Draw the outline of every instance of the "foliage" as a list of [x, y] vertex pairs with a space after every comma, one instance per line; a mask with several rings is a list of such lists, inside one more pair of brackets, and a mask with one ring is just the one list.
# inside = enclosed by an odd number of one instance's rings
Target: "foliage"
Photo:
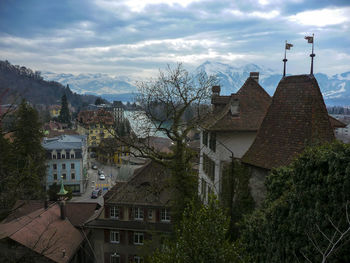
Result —
[[97, 97], [94, 104], [96, 105], [100, 105], [105, 103], [105, 102], [102, 98], [98, 97], [98, 99]]
[[169, 240], [162, 248], [157, 250], [151, 258], [151, 262], [168, 263], [190, 263], [194, 262], [198, 263], [205, 262], [244, 262], [240, 255], [241, 252], [239, 247], [228, 240], [226, 236], [229, 226], [229, 221], [218, 201], [213, 198], [210, 198], [208, 205], [199, 204], [193, 201], [189, 205], [184, 212], [181, 224], [178, 227], [175, 232], [175, 240]]
[[[59, 200], [59, 196], [56, 194], [60, 191], [61, 185], [59, 184], [55, 183], [49, 186], [49, 190], [47, 192], [48, 196], [50, 201], [55, 201]], [[72, 197], [72, 192], [70, 188], [66, 187], [65, 187], [68, 192], [65, 196], [69, 201]]]
[[130, 135], [131, 131], [131, 126], [129, 120], [126, 118], [125, 117], [122, 121], [116, 124], [116, 132], [119, 137], [123, 137], [129, 135]]
[[[194, 153], [187, 145], [188, 135], [206, 116], [208, 108], [203, 106], [209, 99], [211, 86], [215, 84], [215, 79], [212, 77], [207, 77], [205, 73], [200, 74], [196, 77], [191, 75], [185, 70], [181, 64], [179, 64], [172, 69], [169, 65], [165, 72], [161, 71], [157, 79], [149, 82], [144, 82], [138, 83], [139, 92], [138, 103], [144, 109], [134, 114], [137, 119], [146, 119], [150, 121], [152, 125], [147, 124], [139, 121], [140, 126], [139, 129], [143, 131], [145, 137], [149, 137], [153, 135], [155, 130], [164, 133], [173, 143], [172, 152], [160, 152], [147, 144], [148, 140], [141, 141], [136, 139], [129, 145], [138, 151], [136, 155], [149, 158], [165, 166], [171, 171], [172, 177], [173, 190], [172, 203], [173, 219], [178, 222], [179, 221], [186, 206], [192, 199], [196, 197], [197, 187], [197, 178], [192, 169], [192, 164]], [[154, 110], [154, 105], [160, 105], [162, 114]], [[190, 108], [194, 112], [191, 118], [185, 116]]]
[[1, 197], [1, 203], [3, 207], [8, 208], [18, 199], [36, 199], [43, 198], [44, 192], [44, 178], [46, 173], [45, 152], [41, 144], [42, 132], [37, 111], [30, 106], [23, 100], [16, 113], [16, 119], [14, 125], [13, 141], [12, 143], [5, 139], [1, 132], [0, 145], [0, 155]]
[[252, 197], [249, 185], [249, 181], [250, 177], [246, 167], [239, 162], [238, 161], [234, 161], [224, 167], [222, 175], [222, 187], [220, 199], [222, 203], [223, 207], [228, 208], [228, 215], [230, 218], [230, 229], [229, 233], [232, 240], [236, 240], [239, 235], [239, 223], [242, 219], [244, 215], [250, 214], [254, 209], [255, 205], [253, 197]]
[[61, 123], [65, 123], [69, 125], [70, 127], [71, 123], [71, 118], [68, 106], [67, 98], [68, 97], [64, 94], [61, 99], [61, 108], [60, 113], [58, 117], [58, 119]]
[[[267, 197], [262, 209], [255, 211], [252, 216], [246, 218], [242, 235], [242, 240], [255, 262], [303, 262], [307, 259], [312, 262], [324, 262], [320, 251], [325, 251], [329, 245], [332, 235], [336, 237], [349, 226], [346, 215], [345, 208], [350, 196], [350, 146], [336, 142], [334, 143], [307, 149], [302, 155], [289, 166], [272, 171], [266, 180], [267, 192]], [[350, 235], [343, 238], [326, 262], [350, 262], [349, 243]]]

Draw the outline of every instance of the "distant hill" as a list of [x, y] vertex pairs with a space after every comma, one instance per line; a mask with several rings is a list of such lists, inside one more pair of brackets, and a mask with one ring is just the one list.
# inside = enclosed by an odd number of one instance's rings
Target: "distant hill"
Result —
[[0, 99], [0, 104], [12, 103], [16, 100], [17, 103], [23, 98], [33, 104], [42, 104], [47, 105], [60, 104], [62, 95], [66, 94], [69, 103], [74, 107], [78, 108], [86, 104], [94, 103], [97, 97], [93, 95], [80, 95], [71, 91], [69, 87], [54, 81], [45, 81], [39, 71], [33, 71], [30, 69], [23, 66], [13, 65], [9, 62], [0, 60], [0, 95], [2, 96]]
[[[110, 101], [116, 100], [127, 101], [133, 101], [137, 92], [135, 84], [136, 80], [128, 77], [122, 76], [113, 77], [106, 74], [97, 73], [93, 74], [81, 74], [77, 75], [69, 74], [61, 74], [49, 72], [45, 72], [41, 74], [45, 79], [59, 82], [63, 84], [69, 84], [72, 90], [81, 94], [89, 94], [98, 95]], [[282, 77], [281, 73], [263, 66], [254, 64], [248, 64], [241, 66], [231, 65], [213, 61], [207, 61], [197, 67], [193, 74], [203, 71], [210, 75], [215, 75], [218, 79], [221, 86], [221, 94], [226, 95], [236, 92], [243, 84], [252, 71], [257, 71], [260, 73], [259, 82], [264, 89], [272, 96], [278, 84]], [[318, 81], [323, 96], [327, 105], [335, 105], [350, 106], [350, 72], [346, 72], [329, 77], [322, 73], [316, 73], [315, 76]]]

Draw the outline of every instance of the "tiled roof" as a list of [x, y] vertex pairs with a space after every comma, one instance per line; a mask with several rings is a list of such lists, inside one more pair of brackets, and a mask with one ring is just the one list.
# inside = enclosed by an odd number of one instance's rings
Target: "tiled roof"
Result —
[[77, 119], [80, 123], [85, 124], [83, 125], [97, 124], [101, 123], [105, 125], [111, 125], [114, 123], [114, 119], [112, 113], [103, 109], [99, 109], [96, 111], [97, 110], [92, 111], [86, 110], [88, 111], [83, 111], [79, 112]]
[[82, 234], [67, 219], [63, 220], [60, 217], [60, 208], [58, 204], [53, 204], [46, 210], [42, 208], [19, 218], [6, 223], [0, 224], [0, 239], [8, 238], [30, 249], [55, 262], [63, 263], [68, 262], [76, 252], [83, 240]]
[[335, 118], [331, 116], [329, 116], [329, 119], [333, 128], [345, 128], [346, 126], [346, 124]]
[[289, 164], [293, 159], [303, 151], [306, 146], [311, 144], [329, 142], [334, 140], [334, 134], [322, 96], [317, 82], [313, 75], [300, 75], [286, 77], [281, 80], [277, 88], [273, 97], [272, 102], [258, 132], [254, 142], [242, 158], [243, 162], [259, 167], [270, 169]]
[[261, 86], [253, 79], [249, 77], [239, 91], [235, 94], [231, 94], [231, 96], [214, 96], [212, 99], [212, 104], [214, 105], [214, 109], [206, 121], [202, 125], [203, 128], [211, 131], [257, 131], [271, 102], [271, 98]]
[[69, 135], [65, 134], [60, 136], [44, 140], [43, 144], [42, 145], [45, 149], [49, 150], [60, 149], [80, 149], [83, 145], [83, 141], [86, 140], [86, 135]]
[[130, 180], [119, 188], [119, 190], [112, 194], [109, 198], [105, 200], [105, 204], [125, 204], [153, 206], [163, 206], [167, 205], [170, 200], [170, 189], [168, 179], [169, 181], [170, 176], [169, 172], [161, 165], [153, 161], [148, 161], [144, 166], [140, 168], [135, 170], [134, 175]]

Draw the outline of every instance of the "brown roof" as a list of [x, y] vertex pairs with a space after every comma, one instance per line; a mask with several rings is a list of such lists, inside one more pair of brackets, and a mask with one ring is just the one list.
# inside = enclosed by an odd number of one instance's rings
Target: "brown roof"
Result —
[[170, 190], [168, 181], [170, 176], [169, 172], [161, 165], [153, 161], [148, 161], [145, 165], [139, 168], [134, 171], [134, 176], [125, 184], [120, 186], [119, 190], [113, 193], [105, 203], [122, 204], [142, 205], [149, 206], [163, 206], [167, 205], [170, 199]]
[[[53, 204], [46, 210], [42, 208], [19, 218], [6, 223], [0, 224], [0, 239], [8, 238], [32, 250], [41, 255], [50, 259], [55, 262], [68, 262], [76, 252], [83, 240], [83, 237], [79, 231], [71, 224], [69, 220], [62, 220], [60, 217], [60, 208], [58, 204]], [[65, 256], [63, 256], [63, 251], [65, 251]]]
[[204, 123], [203, 128], [212, 131], [257, 131], [271, 102], [271, 98], [263, 88], [253, 79], [249, 77], [239, 91], [235, 94], [231, 94], [231, 96], [214, 96], [212, 99], [212, 104], [214, 105], [214, 109], [212, 113]]
[[345, 128], [346, 126], [346, 124], [335, 118], [329, 115], [329, 119], [331, 123], [331, 126], [334, 128]]
[[243, 162], [256, 166], [269, 169], [287, 165], [299, 154], [303, 151], [306, 146], [316, 143], [331, 142], [334, 138], [334, 134], [322, 96], [317, 82], [313, 75], [300, 75], [286, 77], [281, 80], [277, 88], [273, 97], [272, 102], [258, 132], [254, 142], [242, 158]]
[[[99, 203], [81, 202], [66, 202], [66, 213], [67, 217], [71, 223], [75, 226], [80, 226], [88, 220], [100, 207]], [[3, 220], [3, 224], [19, 218], [25, 215], [27, 215], [34, 211], [44, 208], [44, 201], [40, 200], [18, 200], [15, 204], [9, 216], [8, 216]], [[55, 202], [49, 200], [48, 204], [51, 205]]]
[[79, 112], [77, 119], [78, 121], [79, 122], [85, 125], [96, 124], [102, 123], [103, 124], [107, 125], [111, 125], [114, 123], [114, 119], [112, 113], [103, 109], [98, 109], [100, 110], [94, 111], [88, 110]]

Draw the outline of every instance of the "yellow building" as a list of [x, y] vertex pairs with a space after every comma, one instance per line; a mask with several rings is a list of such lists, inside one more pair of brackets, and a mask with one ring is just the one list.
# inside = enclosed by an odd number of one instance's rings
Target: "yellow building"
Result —
[[60, 105], [51, 105], [49, 108], [50, 117], [52, 118], [54, 117], [58, 117], [60, 113], [61, 107]]
[[79, 112], [77, 122], [77, 132], [80, 134], [89, 135], [87, 140], [89, 149], [98, 147], [103, 139], [114, 138], [115, 133], [114, 124], [114, 120], [113, 116], [110, 112], [100, 109], [96, 111], [83, 111]]
[[119, 166], [123, 164], [122, 158], [121, 157], [129, 156], [130, 154], [130, 148], [125, 144], [119, 140], [115, 138], [107, 138], [102, 140], [97, 149], [97, 156], [98, 160], [102, 163], [109, 164], [114, 164]]

